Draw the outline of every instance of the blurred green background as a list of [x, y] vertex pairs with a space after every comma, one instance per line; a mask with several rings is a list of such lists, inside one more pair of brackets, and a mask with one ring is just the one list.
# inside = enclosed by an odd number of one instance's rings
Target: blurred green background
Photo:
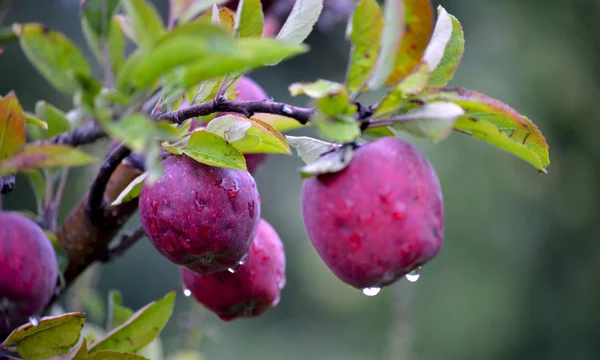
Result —
[[[445, 202], [445, 244], [439, 256], [424, 268], [418, 283], [400, 282], [383, 290], [377, 297], [368, 297], [338, 281], [324, 266], [307, 239], [300, 213], [299, 199], [301, 180], [296, 171], [301, 164], [297, 157], [274, 156], [256, 175], [263, 203], [263, 215], [279, 232], [287, 251], [287, 282], [280, 304], [261, 318], [224, 323], [206, 312], [202, 318], [203, 339], [194, 339], [208, 360], [235, 359], [323, 359], [336, 360], [399, 359], [439, 360], [498, 359], [600, 359], [600, 234], [598, 185], [600, 181], [600, 123], [596, 107], [600, 98], [600, 2], [596, 0], [504, 0], [449, 0], [439, 2], [462, 22], [466, 37], [466, 54], [452, 84], [477, 90], [506, 102], [538, 124], [551, 146], [551, 164], [546, 175], [540, 175], [528, 164], [485, 143], [457, 134], [436, 146], [411, 139], [430, 158], [441, 180]], [[176, 313], [163, 333], [163, 345], [169, 354], [182, 346], [193, 300], [183, 297], [177, 268], [158, 255], [145, 238], [122, 258], [91, 273], [101, 299], [112, 288], [121, 289], [127, 306], [136, 309], [174, 289], [178, 291]], [[327, 35], [315, 33], [308, 39], [312, 52], [274, 67], [250, 74], [277, 100], [305, 106], [305, 99], [288, 96], [287, 84], [324, 78], [343, 81], [349, 44], [344, 41], [344, 23]], [[60, 96], [31, 67], [15, 44], [0, 54], [0, 94], [13, 89], [27, 110], [31, 110], [37, 100], [44, 99], [68, 111], [71, 100]], [[85, 48], [79, 25], [77, 0], [19, 0], [3, 23], [38, 21], [67, 34]], [[85, 191], [96, 168], [72, 172], [62, 212], [64, 218]], [[35, 208], [26, 180], [20, 177], [17, 190], [3, 199], [8, 209]], [[140, 221], [135, 215], [127, 228], [136, 228]], [[166, 1], [154, 2], [166, 15]], [[72, 297], [64, 306], [77, 306]]]

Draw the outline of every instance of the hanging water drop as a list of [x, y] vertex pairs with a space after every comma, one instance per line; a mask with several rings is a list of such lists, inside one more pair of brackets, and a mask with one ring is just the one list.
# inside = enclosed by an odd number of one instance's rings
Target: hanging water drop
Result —
[[249, 254], [247, 254], [242, 257], [242, 259], [237, 263], [242, 266], [247, 264], [249, 259]]
[[369, 287], [371, 288], [366, 288], [362, 289], [363, 294], [367, 296], [376, 296], [381, 290], [381, 288], [377, 287]]
[[30, 318], [29, 316], [29, 322], [35, 327], [37, 327], [39, 324], [39, 318], [35, 316], [31, 316]]
[[183, 291], [184, 296], [188, 297], [191, 296], [192, 293], [190, 289], [185, 288]]
[[421, 268], [420, 266], [417, 268], [405, 275], [405, 278], [410, 282], [416, 282], [420, 277]]
[[235, 267], [228, 268], [228, 271], [233, 274], [237, 272], [241, 267], [241, 265], [237, 264], [239, 265], [233, 266]]

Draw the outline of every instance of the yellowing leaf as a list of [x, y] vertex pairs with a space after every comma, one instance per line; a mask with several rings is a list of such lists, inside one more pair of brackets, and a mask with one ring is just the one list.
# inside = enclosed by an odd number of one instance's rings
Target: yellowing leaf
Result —
[[428, 82], [430, 69], [428, 63], [422, 63], [416, 70], [405, 78], [391, 91], [387, 94], [376, 109], [374, 114], [379, 115], [388, 113], [398, 109], [402, 106], [406, 99], [406, 95], [416, 94], [424, 89]]
[[401, 44], [395, 55], [395, 60], [392, 73], [385, 83], [389, 86], [395, 85], [414, 70], [419, 64], [431, 37], [433, 26], [433, 11], [430, 0], [405, 0], [404, 3], [406, 16]]
[[172, 314], [175, 297], [175, 292], [170, 292], [163, 298], [147, 305], [136, 312], [130, 319], [120, 326], [110, 331], [105, 337], [94, 344], [89, 351], [90, 355], [103, 350], [112, 350], [126, 352], [134, 352], [140, 350], [154, 340], [167, 323]]
[[20, 104], [17, 98], [13, 92], [9, 92], [4, 98], [0, 98], [0, 162], [16, 153], [25, 143], [25, 118]]
[[235, 22], [234, 33], [240, 37], [261, 37], [263, 32], [263, 27], [264, 21], [261, 0], [240, 0], [238, 6], [235, 18]]
[[96, 160], [87, 154], [67, 145], [56, 145], [51, 144], [47, 145], [26, 145], [20, 152], [0, 163], [0, 175], [4, 175], [30, 169], [49, 168], [68, 167], [72, 167], [84, 165], [94, 162]]
[[245, 158], [242, 153], [230, 144], [220, 136], [205, 130], [193, 131], [184, 154], [201, 163], [212, 166], [217, 166], [226, 168], [230, 168], [238, 170], [247, 170]]
[[24, 358], [30, 360], [39, 360], [67, 353], [70, 347], [74, 345], [77, 341], [85, 320], [85, 314], [76, 312], [55, 316], [45, 317], [40, 320], [37, 326], [33, 326], [30, 322], [14, 330], [4, 342], [3, 344], [7, 346], [16, 346], [17, 352]]
[[429, 78], [429, 85], [436, 86], [445, 86], [453, 77], [464, 53], [464, 36], [461, 24], [455, 17], [447, 13], [443, 7], [438, 6], [438, 19], [432, 37], [432, 39], [426, 50], [423, 58], [431, 67], [432, 71]]
[[380, 48], [379, 40], [383, 30], [383, 15], [380, 7], [375, 0], [360, 0], [357, 5], [349, 24], [347, 35], [352, 42], [352, 50], [347, 76], [347, 85], [350, 92], [354, 93], [363, 85], [368, 78], [377, 60], [377, 55]]
[[71, 73], [79, 73], [83, 75], [91, 75], [91, 69], [86, 59], [76, 45], [73, 43], [61, 33], [51, 30], [40, 24], [30, 23], [31, 24], [17, 25], [13, 26], [14, 31], [19, 36], [21, 48], [28, 59], [37, 69], [55, 88], [64, 93], [69, 94], [73, 94], [78, 88], [76, 80], [72, 77]]

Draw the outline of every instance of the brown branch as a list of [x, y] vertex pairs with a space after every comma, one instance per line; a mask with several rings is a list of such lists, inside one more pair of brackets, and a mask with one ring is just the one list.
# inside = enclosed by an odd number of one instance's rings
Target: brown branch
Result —
[[82, 145], [90, 144], [107, 136], [100, 126], [97, 122], [88, 122], [69, 132], [59, 134], [47, 140], [39, 141], [34, 143], [41, 144], [57, 144], [74, 146], [74, 147]]
[[252, 116], [256, 113], [266, 113], [280, 115], [295, 119], [302, 124], [306, 124], [315, 110], [314, 108], [304, 108], [292, 106], [288, 104], [275, 102], [268, 100], [246, 101], [224, 101], [215, 100], [208, 102], [192, 106], [160, 115], [157, 119], [181, 123], [184, 121], [195, 117], [204, 116], [219, 112], [234, 112], [243, 114], [248, 117]]

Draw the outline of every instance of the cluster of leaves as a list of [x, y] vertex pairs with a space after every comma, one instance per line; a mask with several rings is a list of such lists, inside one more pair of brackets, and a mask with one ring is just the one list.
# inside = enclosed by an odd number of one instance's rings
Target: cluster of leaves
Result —
[[106, 330], [94, 324], [86, 324], [86, 314], [79, 312], [67, 313], [56, 316], [50, 316], [35, 320], [16, 329], [0, 344], [0, 349], [17, 352], [22, 359], [31, 360], [51, 359], [58, 360], [143, 360], [148, 358], [142, 355], [151, 355], [151, 344], [160, 340], [159, 334], [165, 326], [172, 314], [175, 300], [175, 293], [171, 292], [155, 302], [150, 303], [135, 312], [123, 305], [119, 291], [111, 291], [109, 297]]

